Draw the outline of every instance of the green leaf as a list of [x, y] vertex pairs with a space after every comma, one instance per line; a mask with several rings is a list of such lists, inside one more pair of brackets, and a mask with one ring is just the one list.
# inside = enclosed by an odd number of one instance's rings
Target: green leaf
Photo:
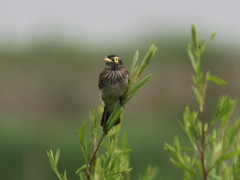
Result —
[[51, 149], [48, 153], [47, 151], [47, 155], [49, 160], [50, 165], [55, 173], [56, 170], [57, 172], [55, 164], [54, 159], [53, 151]]
[[[122, 171], [111, 173], [111, 175], [115, 175], [129, 172], [133, 169], [132, 168], [128, 168], [128, 169]], [[121, 176], [120, 175], [120, 177], [121, 177]]]
[[195, 84], [199, 87], [197, 88], [201, 88], [201, 87], [203, 83], [203, 73], [200, 67], [200, 65], [198, 65], [197, 68], [197, 73], [196, 71], [197, 76], [196, 81], [197, 84]]
[[57, 167], [58, 162], [60, 155], [60, 149], [58, 148], [55, 154], [55, 166]]
[[104, 162], [103, 166], [105, 169], [109, 169], [110, 163], [112, 159], [112, 154], [109, 154], [106, 158]]
[[64, 174], [62, 177], [63, 180], [67, 180], [67, 173], [65, 169]]
[[197, 87], [194, 86], [192, 87], [195, 94], [196, 99], [199, 105], [203, 104], [202, 103], [201, 93]]
[[212, 34], [206, 41], [202, 41], [200, 47], [200, 52], [203, 53], [210, 41], [215, 37], [216, 33], [215, 31], [213, 34], [212, 32]]
[[139, 55], [139, 51], [136, 51], [136, 52], [133, 59], [131, 69], [131, 75], [133, 75], [134, 71], [135, 71], [137, 62], [138, 60]]
[[148, 75], [144, 78], [136, 85], [131, 89], [128, 91], [127, 96], [127, 101], [129, 101], [132, 97], [137, 91], [137, 90], [143, 86], [143, 85], [154, 75], [150, 74]]
[[235, 139], [237, 139], [238, 136], [236, 135], [239, 133], [240, 129], [240, 123], [237, 124], [230, 129], [229, 131], [229, 135], [227, 140], [228, 142], [228, 144], [232, 145], [232, 143], [233, 143]]
[[104, 130], [105, 133], [108, 133], [109, 131], [115, 124], [121, 115], [123, 111], [123, 109], [121, 105], [119, 104], [121, 103], [117, 103], [115, 106], [115, 107], [108, 120], [106, 125], [103, 130]]
[[164, 144], [164, 149], [168, 151], [168, 153], [170, 153], [172, 157], [175, 157], [173, 158], [177, 159], [177, 155], [178, 156], [175, 148], [167, 143]]
[[226, 126], [226, 122], [229, 117], [230, 117], [236, 105], [236, 101], [235, 100], [228, 96], [224, 96], [219, 99], [217, 104], [215, 116], [212, 121], [212, 124], [219, 120], [221, 120], [223, 122], [223, 126]]
[[52, 150], [51, 150], [48, 152], [47, 153], [49, 160], [51, 166], [54, 172], [57, 176], [59, 179], [60, 180], [64, 180], [64, 178], [59, 172], [57, 168], [58, 162], [60, 155], [60, 149], [58, 148], [55, 154], [55, 158]]
[[189, 167], [184, 163], [179, 162], [175, 161], [172, 159], [171, 158], [171, 162], [176, 166], [182, 169], [190, 174], [194, 177], [198, 177], [198, 175], [194, 172], [196, 171], [193, 171], [191, 167]]
[[227, 152], [236, 142], [237, 144], [238, 138], [238, 134], [240, 130], [240, 124], [238, 121], [237, 123], [233, 125], [231, 123], [230, 127], [226, 126], [228, 125], [222, 124], [223, 128], [226, 128], [225, 134], [223, 138], [222, 151], [223, 152]]
[[195, 24], [192, 24], [192, 42], [195, 49], [198, 49], [198, 34], [197, 29]]
[[154, 45], [152, 45], [149, 49], [146, 55], [139, 68], [136, 75], [136, 78], [137, 80], [147, 66], [150, 61], [153, 57], [158, 48]]
[[91, 143], [87, 143], [86, 136], [87, 132], [86, 134], [87, 130], [87, 123], [85, 120], [81, 126], [80, 125], [79, 132], [79, 139], [80, 143], [84, 158], [85, 158], [85, 163], [88, 164], [89, 160], [89, 151], [90, 145], [93, 143], [89, 144]]
[[52, 150], [48, 151], [47, 150], [47, 154], [51, 167], [53, 163], [54, 166], [54, 161], [53, 154]]
[[111, 161], [110, 166], [109, 168], [111, 172], [114, 172], [114, 168], [117, 167], [120, 162], [119, 161], [119, 156], [120, 158], [119, 154], [115, 154], [117, 153], [113, 154]]
[[217, 166], [218, 165], [224, 161], [225, 161], [236, 156], [240, 154], [240, 149], [233, 151], [229, 153], [221, 155], [215, 162], [213, 165], [213, 167]]
[[125, 133], [123, 133], [122, 138], [121, 144], [122, 150], [124, 153], [127, 152], [131, 151], [130, 150], [128, 147], [128, 141], [127, 134]]
[[189, 108], [190, 107], [186, 107], [185, 110], [183, 117], [184, 126], [183, 127], [184, 132], [185, 132], [189, 139], [192, 144], [195, 145], [197, 141], [201, 136], [200, 133], [201, 135], [200, 129], [199, 131], [198, 126], [196, 126], [197, 119], [198, 115], [198, 112], [193, 111], [192, 113]]
[[155, 179], [159, 172], [159, 169], [155, 167], [149, 166], [148, 166], [143, 176], [143, 177], [138, 178], [141, 180], [151, 180]]
[[233, 180], [239, 180], [240, 178], [240, 162], [236, 162], [236, 164], [233, 164], [232, 170], [233, 172]]
[[227, 83], [228, 82], [216, 76], [212, 75], [210, 75], [210, 72], [206, 78], [208, 78], [206, 79], [213, 82], [219, 85], [226, 85]]
[[196, 73], [197, 71], [197, 65], [196, 61], [192, 52], [192, 46], [193, 45], [189, 44], [187, 49], [188, 55], [191, 61], [193, 67], [195, 71]]
[[87, 180], [87, 177], [85, 173], [83, 172], [82, 172], [79, 174], [80, 180]]
[[88, 167], [87, 164], [85, 164], [82, 166], [78, 169], [77, 169], [75, 173], [78, 174], [83, 170], [87, 168]]

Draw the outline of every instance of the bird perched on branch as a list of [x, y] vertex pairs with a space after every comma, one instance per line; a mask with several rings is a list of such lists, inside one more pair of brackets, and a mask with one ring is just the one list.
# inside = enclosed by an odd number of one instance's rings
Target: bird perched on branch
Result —
[[[104, 60], [106, 63], [105, 69], [102, 71], [99, 77], [99, 88], [101, 91], [101, 98], [104, 103], [104, 110], [101, 121], [101, 126], [105, 126], [114, 108], [115, 104], [119, 101], [122, 106], [123, 104], [124, 96], [128, 89], [128, 86], [130, 81], [130, 77], [129, 73], [125, 67], [124, 68], [122, 60], [119, 56], [115, 55], [109, 55]], [[120, 117], [116, 122], [115, 125], [119, 124], [121, 120], [120, 121]]]

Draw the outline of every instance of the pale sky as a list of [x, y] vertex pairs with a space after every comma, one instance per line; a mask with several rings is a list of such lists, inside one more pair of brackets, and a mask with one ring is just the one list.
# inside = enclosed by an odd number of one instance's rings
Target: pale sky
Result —
[[121, 0], [90, 0], [86, 1], [78, 0], [6, 0], [0, 2], [0, 38], [5, 37], [26, 38], [35, 34], [45, 34], [57, 32], [72, 36], [83, 36], [86, 38], [103, 39], [107, 37], [118, 38], [122, 38], [139, 36], [144, 33], [146, 34], [158, 30], [160, 34], [165, 34], [169, 31], [189, 31], [190, 25], [195, 22], [201, 30], [212, 32], [216, 31], [221, 38], [235, 40], [237, 43], [240, 38], [240, 0], [203, 0], [199, 1], [193, 0]]

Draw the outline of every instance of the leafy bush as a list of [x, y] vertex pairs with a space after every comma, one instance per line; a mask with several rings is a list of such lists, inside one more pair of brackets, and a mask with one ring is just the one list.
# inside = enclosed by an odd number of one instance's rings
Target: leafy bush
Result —
[[[99, 179], [104, 180], [119, 179], [129, 179], [130, 177], [129, 171], [131, 171], [128, 154], [130, 150], [127, 145], [127, 141], [126, 137], [122, 137], [122, 145], [120, 149], [118, 146], [118, 134], [121, 126], [114, 126], [115, 123], [120, 116], [122, 116], [123, 110], [123, 106], [117, 103], [112, 114], [110, 116], [106, 125], [102, 129], [99, 124], [100, 124], [99, 120], [102, 113], [102, 111], [93, 111], [90, 116], [91, 128], [88, 127], [89, 122], [85, 121], [82, 125], [79, 130], [79, 139], [81, 146], [85, 162], [76, 172], [79, 176], [81, 180]], [[124, 98], [124, 104], [128, 102], [134, 95], [152, 76], [151, 74], [147, 75], [146, 77], [139, 81], [140, 76], [154, 55], [157, 50], [156, 46], [152, 45], [149, 49], [145, 57], [142, 62], [138, 66], [137, 64], [139, 53], [138, 51], [135, 53], [131, 69], [131, 80], [129, 85], [129, 89]], [[55, 156], [51, 149], [47, 154], [52, 168], [59, 180], [67, 180], [67, 174], [65, 170], [64, 173], [60, 173], [57, 166], [60, 155], [60, 149], [58, 149], [55, 154]], [[157, 169], [153, 167], [149, 166], [146, 171], [144, 175], [138, 178], [144, 180], [150, 180], [154, 178], [157, 174]], [[101, 154], [97, 154], [99, 149], [101, 145], [106, 148], [106, 152]], [[108, 137], [108, 139], [104, 141], [105, 137]], [[94, 149], [92, 153], [90, 152]]]
[[[234, 116], [234, 112], [236, 105], [236, 101], [227, 95], [220, 97], [217, 103], [215, 112], [212, 118], [206, 112], [206, 94], [209, 81], [219, 85], [225, 85], [227, 82], [218, 77], [211, 74], [210, 71], [203, 72], [201, 67], [202, 59], [202, 55], [208, 44], [214, 38], [215, 32], [206, 40], [199, 41], [196, 25], [192, 25], [192, 41], [188, 48], [188, 53], [193, 69], [195, 73], [192, 77], [193, 81], [193, 88], [198, 106], [198, 110], [192, 110], [187, 106], [183, 115], [183, 120], [180, 124], [189, 141], [189, 146], [185, 146], [181, 145], [179, 138], [175, 138], [173, 145], [165, 143], [165, 149], [170, 153], [172, 163], [183, 170], [183, 179], [188, 180], [192, 180], [201, 179], [206, 180], [210, 179], [215, 180], [240, 180], [240, 138], [239, 134], [240, 128], [240, 120]], [[95, 180], [130, 179], [131, 166], [129, 160], [129, 151], [126, 134], [122, 137], [121, 146], [119, 146], [118, 137], [120, 126], [114, 126], [116, 121], [123, 112], [123, 107], [118, 103], [115, 108], [108, 121], [106, 126], [102, 130], [99, 124], [100, 116], [102, 112], [101, 108], [92, 112], [90, 116], [90, 121], [85, 121], [79, 129], [79, 138], [85, 162], [76, 172], [81, 180], [93, 179]], [[153, 44], [149, 50], [141, 64], [138, 67], [137, 62], [139, 53], [137, 51], [134, 56], [131, 71], [131, 79], [129, 91], [127, 92], [124, 103], [127, 103], [142, 86], [152, 77], [151, 73], [139, 82], [139, 77], [147, 66], [157, 49]], [[47, 152], [51, 166], [59, 180], [67, 180], [67, 172], [60, 173], [57, 166], [60, 155], [60, 150], [58, 149], [55, 154], [51, 150]], [[158, 173], [158, 169], [154, 167], [148, 166], [146, 172], [139, 176], [139, 180], [150, 180], [156, 178]], [[105, 148], [105, 152], [99, 151], [100, 146]]]
[[212, 34], [209, 39], [200, 41], [198, 37], [197, 28], [192, 24], [192, 42], [188, 47], [188, 52], [195, 74], [192, 78], [194, 83], [193, 88], [198, 105], [198, 110], [192, 110], [187, 106], [183, 115], [183, 120], [180, 124], [190, 142], [191, 146], [187, 147], [182, 146], [178, 138], [175, 138], [173, 145], [165, 144], [165, 149], [169, 152], [172, 157], [171, 159], [172, 163], [183, 170], [184, 174], [184, 179], [198, 179], [235, 180], [240, 179], [239, 168], [240, 141], [239, 137], [240, 123], [239, 119], [234, 118], [233, 113], [236, 105], [236, 101], [227, 95], [220, 97], [216, 106], [216, 110], [213, 117], [208, 117], [206, 113], [206, 90], [210, 81], [218, 85], [225, 85], [227, 82], [211, 74], [209, 71], [205, 73], [201, 70], [202, 55], [209, 42], [210, 42], [215, 35], [215, 33]]

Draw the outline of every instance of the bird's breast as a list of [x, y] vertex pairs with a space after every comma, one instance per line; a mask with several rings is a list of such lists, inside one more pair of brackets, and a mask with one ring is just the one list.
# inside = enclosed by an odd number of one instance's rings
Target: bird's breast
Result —
[[106, 74], [105, 75], [101, 91], [101, 97], [105, 104], [113, 104], [117, 102], [115, 101], [118, 101], [120, 96], [121, 96], [127, 91], [128, 85], [128, 77], [124, 76], [121, 72], [117, 71], [113, 71]]

